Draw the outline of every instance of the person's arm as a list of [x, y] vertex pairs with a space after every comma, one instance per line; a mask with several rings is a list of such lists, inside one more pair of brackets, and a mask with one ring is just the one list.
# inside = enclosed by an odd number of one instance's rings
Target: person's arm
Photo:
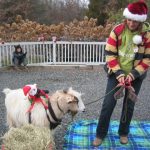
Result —
[[132, 78], [132, 80], [133, 80], [139, 77], [147, 71], [150, 65], [150, 32], [147, 32], [145, 39], [145, 44], [144, 42], [145, 48], [145, 50], [143, 58], [140, 62], [129, 74], [129, 76], [133, 77]]
[[20, 52], [22, 53], [15, 53], [14, 51], [14, 56], [19, 59], [20, 59], [24, 57], [26, 57], [26, 53]]
[[13, 52], [13, 56], [17, 58], [18, 58], [18, 54], [15, 52]]
[[26, 55], [28, 53], [26, 52], [23, 54]]
[[111, 31], [110, 35], [107, 42], [105, 50], [106, 58], [106, 63], [107, 63], [109, 68], [111, 69], [113, 73], [115, 73], [117, 79], [124, 77], [125, 77], [125, 75], [119, 64], [118, 60], [118, 56], [117, 43], [118, 41], [117, 40], [116, 33], [115, 35], [114, 31]]

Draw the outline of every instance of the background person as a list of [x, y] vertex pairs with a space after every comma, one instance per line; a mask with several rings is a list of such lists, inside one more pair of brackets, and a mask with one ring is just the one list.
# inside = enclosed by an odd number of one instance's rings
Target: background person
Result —
[[18, 46], [13, 46], [15, 47], [15, 51], [13, 52], [13, 56], [12, 60], [15, 67], [18, 67], [22, 65], [25, 66], [27, 65], [27, 61], [26, 56], [27, 52], [24, 53], [20, 45], [16, 45]]

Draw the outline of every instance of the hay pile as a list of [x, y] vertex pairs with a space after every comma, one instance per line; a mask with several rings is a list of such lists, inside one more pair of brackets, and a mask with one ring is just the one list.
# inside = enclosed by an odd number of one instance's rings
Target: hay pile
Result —
[[54, 149], [54, 142], [52, 136], [52, 134], [50, 130], [44, 127], [36, 127], [32, 125], [26, 125], [19, 128], [12, 128], [5, 134], [3, 138], [3, 142], [5, 150], [50, 150]]

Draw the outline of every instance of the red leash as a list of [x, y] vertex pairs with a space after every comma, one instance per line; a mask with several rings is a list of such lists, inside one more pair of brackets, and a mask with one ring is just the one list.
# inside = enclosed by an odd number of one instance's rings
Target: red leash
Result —
[[116, 100], [122, 98], [124, 95], [123, 90], [126, 89], [128, 90], [127, 93], [128, 91], [127, 96], [125, 100], [125, 103], [124, 110], [121, 120], [123, 123], [126, 122], [127, 112], [127, 103], [128, 99], [132, 100], [134, 102], [138, 101], [136, 100], [138, 99], [136, 93], [135, 95], [135, 91], [131, 84], [131, 82], [127, 82], [123, 83], [120, 83], [116, 86], [121, 88], [114, 94], [114, 97]]
[[114, 94], [114, 97], [116, 100], [119, 99], [124, 96], [123, 91], [125, 89], [127, 89], [129, 94], [128, 95], [129, 98], [134, 102], [136, 102], [138, 99], [136, 93], [135, 95], [135, 91], [131, 84], [131, 82], [127, 82], [123, 83], [120, 83], [116, 86], [121, 88]]

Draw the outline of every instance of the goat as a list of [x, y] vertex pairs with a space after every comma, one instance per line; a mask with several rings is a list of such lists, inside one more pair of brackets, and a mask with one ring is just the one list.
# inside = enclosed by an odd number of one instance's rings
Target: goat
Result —
[[[7, 88], [2, 91], [5, 95], [5, 102], [7, 118], [7, 122], [10, 128], [11, 127], [20, 127], [25, 124], [29, 124], [29, 118], [31, 119], [31, 123], [36, 126], [43, 127], [49, 127], [49, 125], [51, 129], [54, 129], [61, 121], [64, 115], [70, 111], [72, 115], [74, 115], [78, 112], [80, 111], [84, 111], [85, 107], [81, 98], [81, 93], [78, 92], [70, 88], [66, 90], [59, 90], [52, 94], [47, 100], [48, 105], [48, 109], [45, 109], [42, 104], [43, 103], [35, 103], [33, 108], [30, 113], [27, 111], [31, 105], [30, 100], [29, 102], [29, 97], [24, 95], [23, 89], [18, 89], [12, 90], [8, 88]], [[45, 100], [42, 96], [41, 98], [45, 101]]]

